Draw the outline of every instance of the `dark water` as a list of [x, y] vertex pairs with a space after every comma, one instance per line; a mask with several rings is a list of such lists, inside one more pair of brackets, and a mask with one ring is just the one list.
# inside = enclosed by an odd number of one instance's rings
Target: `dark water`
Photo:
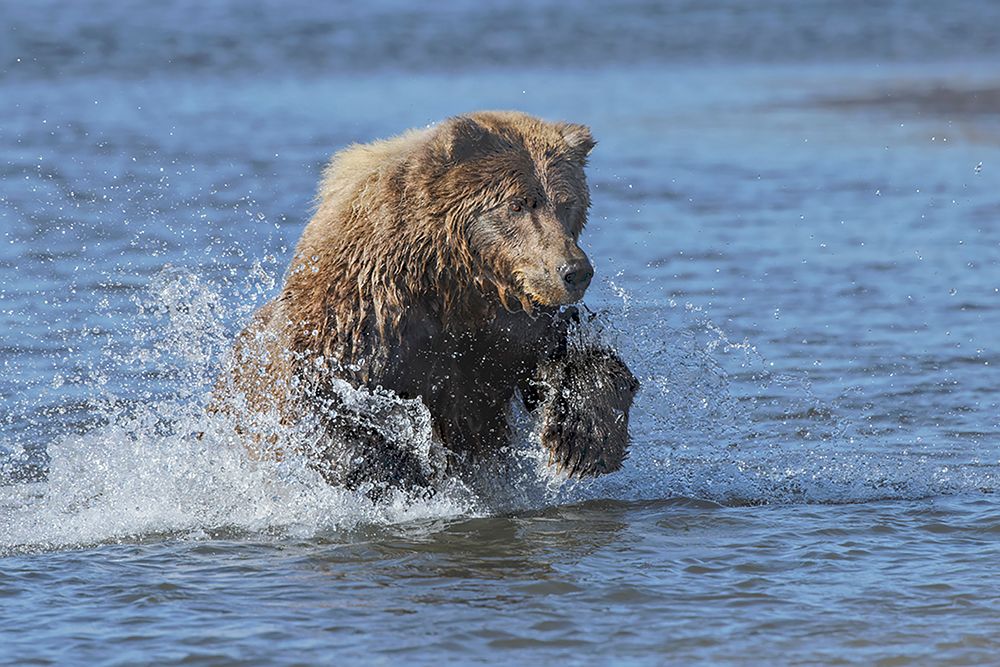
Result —
[[[983, 664], [996, 662], [1000, 643], [1000, 501], [1000, 36], [1000, 5], [990, 2], [774, 2], [439, 4], [429, 7], [389, 1], [350, 6], [285, 3], [4, 3], [0, 50], [0, 664], [384, 664], [549, 662], [576, 664]], [[207, 427], [202, 409], [218, 359], [250, 312], [273, 294], [309, 211], [318, 171], [333, 150], [477, 108], [510, 108], [587, 123], [600, 141], [590, 168], [594, 205], [585, 243], [599, 274], [587, 298], [645, 386], [636, 406], [634, 451], [624, 471], [588, 484], [569, 484], [538, 468], [529, 423], [518, 432], [519, 474], [478, 497], [458, 489], [427, 502], [379, 505], [322, 484], [298, 462], [254, 464], [222, 437], [192, 438]]]

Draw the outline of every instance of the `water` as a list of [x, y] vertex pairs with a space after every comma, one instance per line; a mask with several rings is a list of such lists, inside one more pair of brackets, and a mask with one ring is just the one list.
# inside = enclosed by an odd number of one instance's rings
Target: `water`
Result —
[[[7, 3], [0, 41], [0, 591], [0, 664], [410, 664], [562, 661], [569, 664], [816, 663], [834, 664], [991, 663], [1000, 648], [1000, 588], [994, 575], [1000, 541], [1000, 187], [1000, 49], [996, 3], [807, 3], [776, 0], [764, 3], [593, 3], [567, 12], [560, 3], [443, 4], [431, 10], [384, 0], [351, 9], [278, 3], [89, 4]], [[590, 170], [594, 208], [583, 242], [598, 271], [587, 300], [644, 384], [634, 411], [635, 448], [623, 471], [588, 484], [570, 484], [539, 469], [528, 423], [518, 431], [516, 475], [477, 495], [455, 487], [430, 501], [371, 503], [325, 484], [299, 462], [254, 463], [202, 412], [211, 380], [235, 330], [274, 292], [305, 220], [320, 168], [332, 150], [478, 108], [508, 108], [588, 123], [599, 141]]]

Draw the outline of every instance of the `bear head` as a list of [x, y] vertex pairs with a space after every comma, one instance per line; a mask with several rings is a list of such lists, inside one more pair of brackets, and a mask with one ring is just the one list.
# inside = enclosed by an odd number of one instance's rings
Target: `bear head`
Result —
[[427, 180], [428, 196], [438, 207], [443, 218], [451, 220], [451, 233], [461, 237], [459, 246], [465, 249], [477, 275], [494, 286], [507, 308], [511, 296], [529, 313], [534, 307], [556, 307], [581, 300], [593, 276], [593, 267], [577, 242], [585, 225], [590, 202], [584, 167], [595, 142], [588, 128], [579, 124], [547, 122], [519, 112], [479, 112], [446, 120], [436, 129], [435, 137], [428, 146], [434, 171]]

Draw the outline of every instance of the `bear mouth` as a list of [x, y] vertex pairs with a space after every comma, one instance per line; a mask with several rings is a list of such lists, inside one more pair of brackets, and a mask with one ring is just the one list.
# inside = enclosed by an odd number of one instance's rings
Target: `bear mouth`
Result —
[[586, 290], [576, 290], [570, 291], [563, 288], [554, 289], [543, 292], [534, 288], [523, 279], [518, 281], [518, 287], [519, 299], [527, 312], [538, 309], [545, 310], [555, 310], [579, 302], [583, 297]]

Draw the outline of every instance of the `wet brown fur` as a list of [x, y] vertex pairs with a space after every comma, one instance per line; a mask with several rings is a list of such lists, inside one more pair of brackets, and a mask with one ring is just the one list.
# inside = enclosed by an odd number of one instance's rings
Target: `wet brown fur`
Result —
[[[516, 112], [481, 112], [452, 118], [430, 129], [412, 130], [392, 139], [348, 147], [333, 157], [321, 180], [315, 214], [301, 237], [279, 296], [260, 310], [237, 340], [231, 362], [217, 385], [212, 408], [238, 417], [244, 431], [254, 432], [252, 415], [272, 411], [286, 425], [298, 421], [315, 397], [329, 397], [330, 374], [357, 387], [389, 389], [404, 398], [419, 398], [429, 409], [435, 431], [449, 451], [463, 460], [480, 460], [507, 442], [507, 405], [517, 389], [525, 389], [539, 373], [540, 365], [566, 356], [565, 322], [556, 307], [578, 299], [554, 276], [560, 264], [585, 256], [577, 245], [590, 201], [583, 167], [594, 142], [586, 126], [549, 122]], [[625, 426], [634, 389], [610, 397], [608, 409], [624, 412]], [[635, 382], [615, 354], [605, 372]], [[614, 443], [624, 459], [628, 428], [623, 441]]]

